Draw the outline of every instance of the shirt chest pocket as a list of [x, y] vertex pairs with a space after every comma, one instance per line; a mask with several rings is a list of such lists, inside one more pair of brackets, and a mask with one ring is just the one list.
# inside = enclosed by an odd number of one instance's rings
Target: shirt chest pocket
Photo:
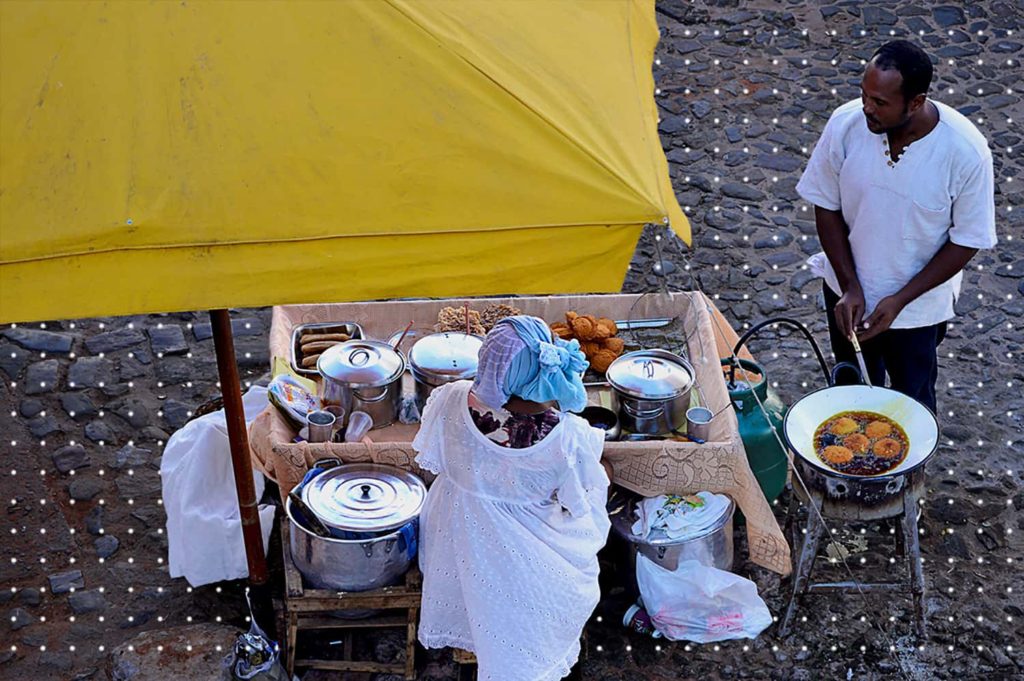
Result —
[[946, 197], [927, 196], [922, 198], [908, 200], [907, 208], [902, 227], [902, 237], [906, 240], [921, 241], [935, 243], [942, 241], [946, 238], [951, 225], [951, 201]]

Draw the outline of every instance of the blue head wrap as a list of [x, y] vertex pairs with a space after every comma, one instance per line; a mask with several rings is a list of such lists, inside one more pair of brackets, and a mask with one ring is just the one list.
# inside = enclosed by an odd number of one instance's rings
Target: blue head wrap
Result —
[[[480, 353], [480, 365], [474, 390], [489, 404], [500, 407], [513, 395], [523, 399], [538, 402], [557, 401], [561, 409], [567, 411], [580, 411], [587, 405], [587, 398], [581, 375], [589, 365], [576, 340], [566, 341], [553, 336], [548, 326], [539, 318], [527, 316], [515, 316], [503, 319], [492, 330], [488, 337]], [[523, 344], [521, 349], [514, 346], [513, 354], [501, 350], [510, 346], [507, 339], [510, 331], [514, 331], [517, 340]], [[493, 354], [496, 372], [487, 367]], [[495, 352], [488, 349], [492, 344]]]

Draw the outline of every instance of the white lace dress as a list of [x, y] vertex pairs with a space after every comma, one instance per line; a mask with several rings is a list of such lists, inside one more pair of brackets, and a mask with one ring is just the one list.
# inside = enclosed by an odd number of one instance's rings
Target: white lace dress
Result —
[[469, 381], [459, 381], [434, 390], [425, 406], [420, 430], [413, 443], [420, 466], [439, 474], [429, 491], [421, 516], [419, 561], [424, 580], [419, 640], [430, 649], [451, 646], [473, 651], [478, 658], [478, 678], [482, 681], [556, 681], [565, 676], [580, 655], [579, 637], [599, 598], [597, 551], [605, 544], [610, 526], [605, 506], [609, 481], [600, 462], [604, 434], [573, 414], [562, 414], [559, 424], [541, 441], [527, 448], [511, 449], [491, 441], [474, 426], [468, 407]]

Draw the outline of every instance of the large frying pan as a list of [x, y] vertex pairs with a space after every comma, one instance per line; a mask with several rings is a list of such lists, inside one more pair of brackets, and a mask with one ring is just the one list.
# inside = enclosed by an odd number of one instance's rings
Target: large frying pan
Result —
[[[859, 385], [843, 385], [823, 388], [803, 396], [791, 406], [785, 418], [783, 429], [785, 438], [792, 451], [807, 463], [829, 476], [864, 480], [902, 476], [922, 466], [935, 452], [938, 444], [938, 424], [935, 415], [918, 401], [892, 389]], [[901, 426], [909, 439], [909, 450], [905, 458], [897, 467], [876, 476], [851, 475], [839, 472], [825, 464], [816, 453], [813, 441], [815, 431], [824, 421], [839, 413], [848, 411], [869, 411], [884, 415]]]

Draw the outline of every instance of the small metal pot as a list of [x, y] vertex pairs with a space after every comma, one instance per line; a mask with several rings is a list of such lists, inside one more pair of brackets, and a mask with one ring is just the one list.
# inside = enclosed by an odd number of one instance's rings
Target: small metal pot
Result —
[[366, 591], [399, 582], [414, 560], [417, 552], [418, 517], [426, 494], [426, 486], [417, 476], [398, 468], [376, 464], [345, 464], [322, 471], [302, 488], [302, 502], [331, 531], [332, 537], [321, 537], [306, 529], [289, 496], [285, 508], [291, 524], [290, 547], [296, 567], [312, 587], [335, 590]]
[[625, 354], [615, 360], [606, 373], [606, 377], [618, 396], [620, 404], [620, 423], [624, 430], [645, 434], [666, 434], [687, 427], [686, 413], [690, 406], [690, 392], [694, 382], [695, 373], [691, 365], [682, 357], [663, 350], [642, 350]]
[[635, 564], [636, 553], [640, 553], [667, 570], [675, 570], [682, 561], [695, 560], [704, 565], [715, 567], [722, 570], [731, 571], [734, 558], [733, 533], [733, 517], [736, 504], [731, 500], [728, 509], [712, 527], [698, 534], [680, 539], [663, 539], [647, 540], [632, 533], [632, 525], [636, 521], [635, 502], [631, 501], [611, 517], [612, 525], [616, 532], [630, 543], [632, 558]]
[[484, 340], [479, 336], [457, 332], [441, 332], [421, 337], [413, 346], [410, 352], [410, 365], [415, 384], [415, 398], [418, 408], [422, 411], [429, 395], [434, 389], [448, 383], [475, 378], [478, 364], [478, 354]]
[[375, 429], [390, 425], [398, 419], [402, 397], [402, 378], [406, 365], [403, 356], [386, 343], [373, 340], [351, 340], [331, 347], [322, 354], [317, 363], [317, 368], [322, 378], [321, 399], [325, 406], [337, 405], [343, 408], [346, 418], [355, 411], [367, 412], [373, 419]]

